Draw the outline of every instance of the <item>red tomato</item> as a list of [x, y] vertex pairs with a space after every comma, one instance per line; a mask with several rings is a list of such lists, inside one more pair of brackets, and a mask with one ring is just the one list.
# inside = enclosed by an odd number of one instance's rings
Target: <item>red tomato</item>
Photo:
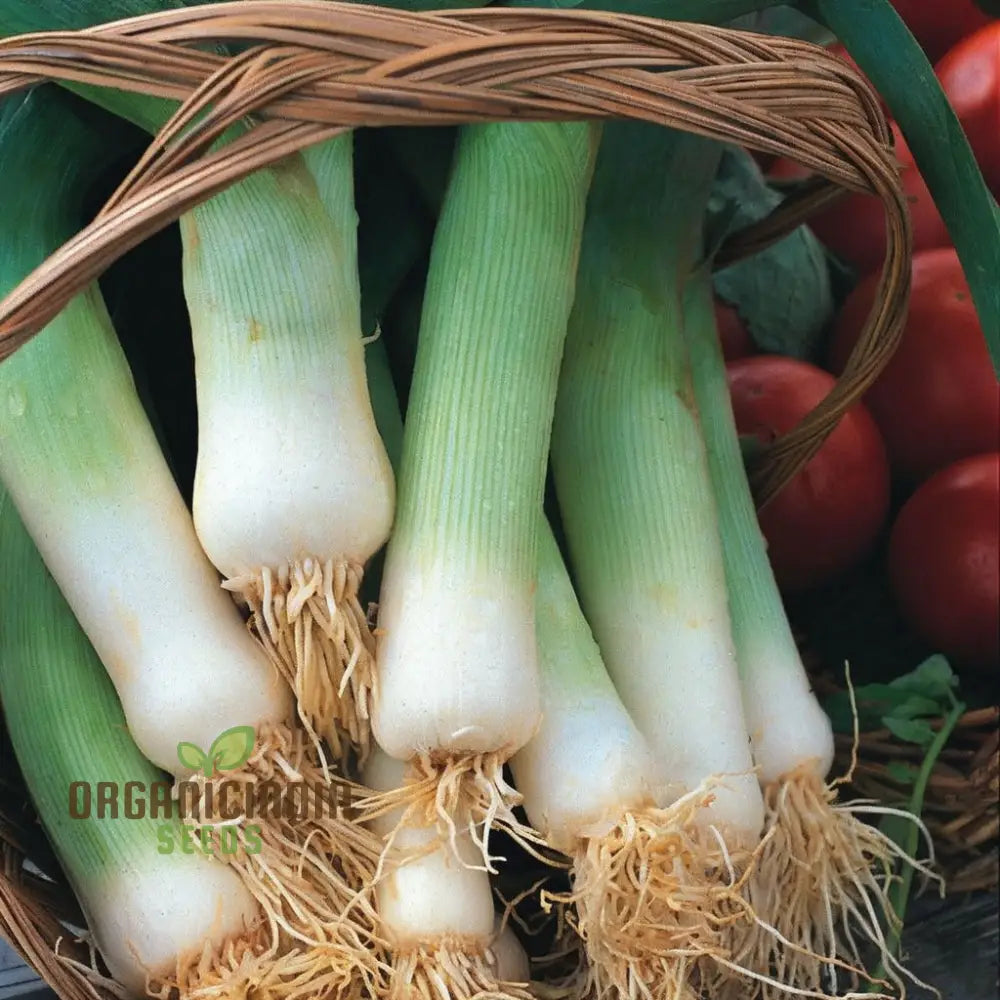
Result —
[[[884, 448], [877, 427], [863, 405], [853, 406], [811, 461], [759, 513], [759, 524], [768, 544], [769, 556], [779, 585], [786, 591], [804, 590], [830, 579], [853, 566], [870, 548], [886, 517], [889, 500], [889, 473]], [[829, 374], [807, 363], [784, 357], [762, 355], [735, 361], [726, 366], [736, 425], [741, 434], [754, 435], [766, 443], [791, 430], [831, 391], [835, 381]]]
[[994, 453], [964, 459], [936, 473], [917, 490], [900, 512], [892, 530], [889, 553], [890, 578], [899, 608], [914, 630], [938, 650], [968, 666], [986, 669], [995, 668], [1000, 660], [1000, 512], [1000, 454]]
[[[881, 269], [886, 250], [885, 215], [882, 203], [876, 196], [857, 193], [848, 195], [829, 208], [811, 217], [809, 224], [820, 241], [863, 275]], [[901, 164], [903, 187], [909, 202], [914, 234], [914, 250], [920, 250], [948, 246], [951, 241], [944, 223], [922, 178], [913, 162], [908, 148], [897, 126], [892, 124], [897, 154]], [[810, 175], [808, 170], [788, 160], [779, 160], [767, 171], [770, 179], [798, 179]]]
[[[962, 457], [997, 450], [1000, 433], [1000, 386], [995, 378], [979, 321], [956, 251], [950, 248], [922, 252], [914, 256], [910, 305], [901, 344], [882, 374], [864, 399], [880, 427], [893, 468], [906, 478], [920, 479]], [[842, 371], [877, 292], [877, 276], [873, 274], [859, 284], [846, 301], [836, 323], [830, 349], [830, 368], [836, 373]]]
[[893, 5], [921, 45], [932, 62], [939, 58], [962, 38], [989, 23], [991, 19], [974, 4], [973, 0], [892, 0]]
[[785, 158], [776, 158], [766, 172], [766, 179], [771, 180], [786, 181], [801, 180], [811, 176], [812, 171], [793, 160]]
[[996, 195], [1000, 196], [1000, 22], [993, 22], [957, 44], [937, 65], [936, 72], [945, 93], [961, 121], [986, 181]]
[[714, 302], [716, 323], [724, 357], [727, 361], [749, 356], [756, 353], [756, 348], [737, 310], [733, 307], [716, 298]]

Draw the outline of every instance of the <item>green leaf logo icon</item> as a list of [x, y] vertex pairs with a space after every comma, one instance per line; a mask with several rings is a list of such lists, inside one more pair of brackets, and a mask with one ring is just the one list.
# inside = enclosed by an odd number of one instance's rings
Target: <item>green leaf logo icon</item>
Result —
[[249, 759], [255, 745], [255, 732], [253, 726], [236, 726], [225, 731], [216, 738], [207, 754], [194, 744], [189, 742], [180, 742], [177, 746], [178, 759], [184, 767], [194, 771], [200, 771], [207, 777], [212, 777], [214, 773], [234, 770], [240, 767]]
[[210, 758], [198, 747], [192, 743], [186, 742], [180, 742], [177, 747], [177, 753], [180, 763], [186, 768], [196, 771], [200, 771], [208, 767], [208, 773], [210, 777]]
[[236, 726], [221, 733], [213, 743], [209, 752], [212, 764], [220, 772], [234, 770], [242, 766], [249, 758], [254, 749], [255, 733], [253, 726]]

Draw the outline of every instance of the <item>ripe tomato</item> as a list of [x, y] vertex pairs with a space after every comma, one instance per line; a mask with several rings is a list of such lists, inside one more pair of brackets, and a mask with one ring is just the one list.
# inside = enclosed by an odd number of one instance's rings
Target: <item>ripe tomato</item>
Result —
[[[880, 199], [873, 195], [852, 193], [810, 219], [808, 223], [822, 243], [863, 275], [881, 269], [886, 250], [885, 213]], [[892, 123], [897, 157], [900, 161], [903, 187], [908, 200], [913, 229], [915, 251], [951, 245], [950, 238], [944, 223], [920, 174], [898, 127]], [[768, 171], [768, 178], [791, 180], [809, 176], [808, 170], [788, 160], [778, 160]]]
[[756, 353], [756, 348], [737, 310], [733, 307], [716, 298], [714, 302], [716, 323], [724, 357], [727, 361], [749, 356]]
[[[786, 592], [802, 590], [831, 579], [852, 566], [868, 551], [885, 520], [889, 501], [889, 472], [884, 448], [877, 427], [863, 404], [851, 408], [817, 454], [759, 513], [759, 524], [768, 544], [769, 556], [778, 583]], [[791, 358], [762, 355], [728, 363], [727, 376], [738, 431], [769, 442], [794, 428], [829, 392], [836, 381], [827, 373], [810, 364]]]
[[892, 0], [893, 5], [912, 33], [920, 43], [931, 61], [935, 61], [962, 38], [989, 23], [991, 19], [974, 4], [973, 0]]
[[[997, 450], [1000, 433], [1000, 388], [995, 377], [971, 295], [955, 250], [950, 248], [917, 253], [913, 260], [911, 301], [901, 344], [882, 374], [864, 398], [880, 428], [893, 468], [906, 478], [920, 479], [962, 457]], [[835, 373], [842, 371], [877, 292], [877, 276], [871, 275], [855, 288], [838, 316], [830, 348], [830, 367]]]
[[968, 458], [940, 470], [916, 491], [899, 513], [891, 533], [889, 555], [890, 578], [897, 603], [914, 631], [943, 653], [968, 666], [984, 669], [995, 667], [1000, 659], [1000, 573], [1000, 452]]
[[990, 24], [958, 43], [937, 65], [936, 72], [942, 87], [962, 124], [987, 183], [996, 195], [1000, 196], [1000, 21]]

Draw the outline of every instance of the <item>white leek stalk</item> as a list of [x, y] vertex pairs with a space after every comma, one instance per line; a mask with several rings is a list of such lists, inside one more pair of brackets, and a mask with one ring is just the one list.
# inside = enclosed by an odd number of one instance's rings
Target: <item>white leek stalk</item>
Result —
[[531, 978], [530, 960], [524, 948], [513, 931], [509, 922], [504, 922], [499, 915], [494, 918], [494, 932], [490, 947], [497, 979], [513, 984], [528, 984]]
[[572, 891], [562, 901], [575, 907], [573, 923], [584, 943], [587, 958], [584, 990], [589, 996], [693, 996], [699, 954], [727, 956], [717, 916], [729, 912], [734, 923], [744, 908], [739, 887], [729, 883], [724, 853], [704, 854], [689, 824], [706, 795], [702, 788], [663, 809], [656, 805], [659, 780], [654, 757], [617, 695], [581, 609], [551, 530], [544, 522], [541, 534], [536, 613], [542, 685], [542, 724], [537, 734], [510, 762], [530, 822], [550, 844], [572, 858]]
[[[527, 1000], [528, 995], [520, 985], [503, 983], [498, 955], [492, 951], [495, 922], [489, 875], [482, 865], [480, 850], [466, 829], [449, 843], [443, 840], [432, 814], [429, 825], [410, 824], [403, 812], [388, 810], [371, 822], [386, 844], [384, 866], [375, 890], [382, 931], [389, 944], [392, 971], [387, 992], [388, 1000], [408, 1000], [412, 997], [433, 997], [437, 1000], [470, 1000], [485, 993], [496, 1000]], [[405, 790], [409, 767], [375, 747], [364, 768], [364, 782], [376, 792], [391, 793]]]
[[372, 719], [377, 744], [396, 759], [420, 761], [425, 773], [438, 775], [442, 784], [420, 783], [439, 804], [446, 823], [460, 800], [474, 800], [478, 818], [507, 808], [512, 792], [502, 781], [502, 764], [529, 739], [540, 721], [533, 597], [537, 542], [537, 511], [541, 503], [557, 375], [572, 297], [585, 199], [591, 169], [592, 131], [586, 124], [515, 124], [469, 126], [460, 135], [454, 168], [434, 241], [404, 435], [396, 522], [387, 553], [380, 599], [377, 660], [379, 693]]
[[[888, 952], [883, 927], [895, 920], [888, 894], [891, 872], [902, 851], [870, 821], [874, 806], [869, 803], [838, 803], [836, 783], [825, 783], [835, 753], [831, 724], [812, 692], [771, 569], [743, 465], [715, 324], [708, 276], [697, 276], [690, 282], [684, 329], [691, 355], [694, 389], [702, 419], [723, 542], [733, 633], [737, 651], [744, 703], [754, 758], [765, 794], [767, 835], [751, 885], [754, 909], [779, 935], [755, 933], [747, 947], [747, 963], [763, 973], [775, 968], [780, 979], [802, 989], [820, 991], [827, 987], [839, 961], [863, 970], [860, 941], [871, 945], [892, 975], [900, 971], [897, 959]], [[778, 998], [788, 994], [765, 984], [763, 996]]]
[[750, 755], [728, 612], [726, 586], [716, 509], [683, 337], [682, 287], [700, 251], [701, 219], [718, 150], [704, 140], [641, 124], [608, 126], [598, 157], [553, 431], [553, 463], [559, 499], [582, 604], [620, 697], [653, 751], [667, 788], [664, 804], [697, 790], [708, 778], [718, 782], [697, 816], [709, 845], [717, 832], [732, 848], [756, 846], [763, 823], [763, 803]]

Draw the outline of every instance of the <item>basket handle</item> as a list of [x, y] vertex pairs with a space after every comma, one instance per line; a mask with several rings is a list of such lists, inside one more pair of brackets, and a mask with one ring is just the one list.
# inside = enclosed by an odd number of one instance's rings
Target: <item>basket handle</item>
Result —
[[[41, 33], [0, 41], [0, 97], [47, 79], [111, 87], [179, 100], [180, 107], [100, 214], [0, 301], [0, 361], [22, 346], [118, 257], [195, 206], [251, 173], [352, 127], [520, 120], [546, 121], [633, 118], [792, 158], [839, 187], [877, 194], [886, 206], [887, 250], [875, 306], [839, 380], [828, 396], [797, 427], [770, 446], [750, 475], [758, 503], [764, 504], [814, 455], [846, 410], [862, 396], [888, 362], [901, 336], [910, 286], [911, 231], [889, 129], [873, 89], [857, 72], [817, 45], [728, 29], [592, 11], [489, 8], [456, 12], [414, 13], [319, 0], [242, 0], [147, 15], [78, 32]], [[767, 244], [832, 195], [828, 182], [784, 203], [771, 217], [738, 235], [724, 251], [731, 256]], [[251, 45], [234, 58], [191, 47], [235, 41]], [[252, 123], [238, 137], [216, 149], [213, 145], [228, 129], [252, 116]]]

